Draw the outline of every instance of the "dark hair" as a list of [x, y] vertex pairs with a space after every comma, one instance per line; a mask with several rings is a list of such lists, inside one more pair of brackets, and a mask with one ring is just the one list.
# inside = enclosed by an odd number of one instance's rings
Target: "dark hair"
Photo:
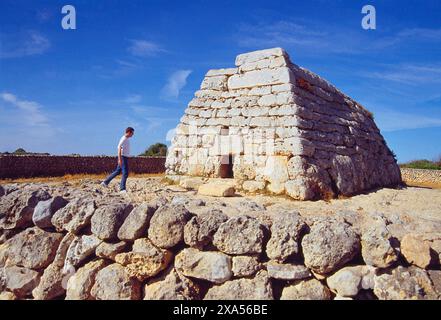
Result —
[[135, 128], [129, 127], [127, 128], [126, 128], [125, 132], [127, 133], [131, 132], [132, 134], [135, 130], [133, 129]]

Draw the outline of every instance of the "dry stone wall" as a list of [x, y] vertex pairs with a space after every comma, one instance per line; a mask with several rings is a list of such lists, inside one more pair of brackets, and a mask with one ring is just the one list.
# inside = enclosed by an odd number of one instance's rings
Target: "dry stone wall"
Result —
[[292, 63], [287, 53], [281, 47], [243, 54], [236, 57], [236, 68], [209, 70], [193, 100], [189, 104], [177, 128], [166, 162], [166, 173], [171, 176], [180, 175], [211, 177], [225, 177], [226, 168], [231, 163], [232, 174], [245, 191], [268, 191], [275, 194], [287, 194], [296, 199], [313, 199], [352, 194], [376, 187], [396, 185], [401, 182], [400, 172], [393, 155], [375, 124], [371, 113], [323, 79], [309, 71]]

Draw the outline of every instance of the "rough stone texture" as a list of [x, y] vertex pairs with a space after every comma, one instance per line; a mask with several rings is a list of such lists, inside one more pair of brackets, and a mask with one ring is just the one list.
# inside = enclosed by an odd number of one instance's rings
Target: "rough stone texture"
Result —
[[191, 217], [190, 212], [182, 205], [166, 205], [161, 207], [156, 211], [151, 220], [148, 234], [149, 239], [157, 246], [161, 248], [171, 248], [183, 241], [185, 225]]
[[263, 264], [259, 262], [259, 261], [258, 257], [252, 256], [236, 256], [232, 257], [232, 271], [234, 276], [237, 277], [248, 277], [254, 275], [255, 273], [263, 268]]
[[111, 243], [103, 242], [96, 248], [95, 253], [98, 257], [115, 261], [115, 256], [119, 253], [123, 252], [126, 248], [127, 247], [127, 243], [123, 241], [122, 241], [115, 243]]
[[362, 289], [366, 290], [374, 288], [374, 277], [376, 272], [376, 268], [369, 266], [355, 266], [353, 267], [346, 267], [338, 271], [331, 276], [326, 279], [329, 288], [340, 296], [343, 297], [355, 297], [359, 292]]
[[40, 201], [35, 208], [33, 213], [32, 220], [35, 225], [41, 228], [48, 228], [52, 227], [51, 219], [55, 212], [67, 205], [68, 201], [59, 195], [55, 197], [45, 201]]
[[15, 294], [11, 292], [5, 291], [6, 292], [1, 292], [0, 295], [0, 301], [13, 300], [17, 300], [18, 298]]
[[388, 230], [386, 224], [382, 221], [380, 221], [371, 225], [370, 225], [363, 231], [361, 239], [362, 253], [363, 258], [366, 264], [381, 268], [386, 268], [390, 266], [398, 260], [398, 256], [395, 250], [391, 244], [391, 240], [392, 236]]
[[115, 261], [120, 264], [126, 267], [126, 271], [129, 276], [137, 279], [142, 282], [146, 279], [154, 276], [167, 267], [171, 261], [173, 256], [171, 251], [156, 247], [149, 239], [143, 238], [135, 241], [132, 252], [124, 253], [120, 253], [115, 256]]
[[273, 261], [270, 261], [266, 266], [267, 271], [270, 278], [278, 279], [283, 280], [298, 280], [308, 278], [312, 276], [312, 275], [308, 268], [302, 265], [285, 264], [281, 264]]
[[280, 299], [283, 300], [331, 300], [331, 293], [328, 288], [319, 281], [315, 279], [311, 279], [309, 280], [304, 280], [296, 281], [292, 284], [284, 288]]
[[133, 207], [131, 205], [121, 204], [112, 204], [100, 207], [99, 207], [95, 212], [91, 219], [91, 230], [99, 239], [104, 240], [112, 240], [116, 238], [119, 229], [122, 225]]
[[120, 228], [118, 232], [118, 239], [128, 241], [133, 241], [143, 236], [147, 236], [147, 230], [150, 220], [157, 208], [156, 206], [147, 203], [143, 203], [135, 207], [129, 214]]
[[99, 246], [102, 241], [93, 235], [88, 236], [84, 234], [83, 236], [75, 238], [71, 243], [68, 249], [65, 261], [65, 264], [76, 268], [79, 265], [86, 259], [90, 256], [95, 253], [95, 249]]
[[141, 297], [141, 284], [136, 280], [130, 278], [124, 267], [116, 263], [108, 266], [102, 269], [97, 273], [94, 284], [91, 290], [91, 295], [97, 300], [139, 300]]
[[348, 224], [331, 218], [328, 219], [324, 218], [314, 222], [310, 229], [309, 234], [305, 235], [302, 241], [302, 247], [306, 266], [319, 274], [327, 274], [337, 269], [354, 258], [360, 252], [360, 242], [358, 237]]
[[90, 224], [90, 220], [96, 209], [96, 204], [94, 200], [84, 197], [79, 197], [81, 198], [76, 198], [71, 201], [63, 208], [54, 213], [51, 220], [52, 223], [59, 232], [65, 230], [69, 232], [77, 234], [80, 230]]
[[[263, 190], [277, 194], [286, 194], [299, 200], [320, 199], [352, 194], [378, 187], [396, 185], [401, 182], [401, 174], [395, 159], [376, 125], [370, 112], [326, 81], [313, 73], [292, 63], [287, 53], [281, 47], [240, 54], [236, 60], [237, 67], [228, 71], [208, 72], [194, 98], [190, 101], [178, 126], [166, 159], [166, 173], [170, 176], [194, 176], [208, 178], [231, 177], [231, 171], [234, 178], [238, 180], [238, 187], [253, 192]], [[207, 191], [209, 185], [200, 185], [199, 194], [222, 196], [223, 190], [214, 186]]]
[[429, 245], [423, 238], [416, 235], [410, 234], [406, 234], [401, 241], [401, 252], [408, 262], [422, 268], [426, 268], [430, 265], [431, 261], [431, 249]]
[[176, 270], [186, 276], [209, 281], [215, 283], [222, 283], [228, 280], [232, 277], [231, 262], [231, 257], [219, 252], [206, 252], [191, 248], [188, 248], [181, 251], [175, 258], [175, 266]]
[[0, 198], [0, 229], [9, 229], [27, 227], [32, 223], [32, 216], [35, 208], [39, 201], [43, 201], [49, 199], [50, 195], [47, 191], [38, 189], [27, 188], [13, 192], [12, 192]]
[[221, 224], [214, 236], [213, 243], [219, 250], [228, 254], [233, 254], [237, 255], [246, 254], [258, 254], [262, 252], [262, 249], [264, 237], [263, 227], [257, 219], [245, 216], [236, 216]]
[[12, 292], [15, 296], [19, 298], [23, 298], [29, 295], [32, 291], [38, 284], [40, 276], [38, 272], [30, 269], [13, 266], [14, 267], [6, 267], [4, 270], [6, 288]]
[[439, 270], [428, 270], [427, 272], [431, 281], [432, 281], [433, 287], [434, 289], [438, 295], [438, 299], [441, 299], [441, 271]]
[[272, 259], [282, 262], [288, 258], [297, 255], [299, 252], [299, 243], [300, 236], [306, 225], [298, 213], [294, 212], [282, 212], [272, 217], [271, 237], [267, 244], [266, 249], [267, 256]]
[[151, 279], [144, 287], [144, 300], [200, 300], [200, 287], [193, 281], [187, 278], [173, 268], [159, 278]]
[[252, 279], [244, 278], [228, 281], [220, 285], [217, 285], [210, 288], [204, 298], [206, 300], [274, 300], [273, 292], [267, 272], [262, 270]]
[[97, 273], [106, 266], [106, 262], [102, 259], [94, 261], [88, 263], [81, 268], [71, 277], [69, 279], [67, 283], [66, 294], [66, 300], [92, 300], [91, 292]]
[[217, 182], [211, 182], [203, 184], [198, 188], [198, 194], [207, 196], [220, 197], [229, 197], [234, 196], [235, 192], [235, 188], [231, 185], [216, 181]]
[[221, 210], [216, 209], [212, 209], [192, 218], [185, 226], [184, 231], [184, 240], [187, 245], [200, 249], [212, 242], [214, 234], [222, 223], [228, 220], [228, 216], [224, 214]]
[[7, 255], [6, 265], [15, 265], [37, 270], [39, 269], [43, 269], [49, 265], [54, 259], [58, 246], [64, 235], [57, 233], [52, 233], [44, 231], [36, 227], [32, 228], [29, 228], [10, 239], [4, 244], [7, 249], [6, 255]]

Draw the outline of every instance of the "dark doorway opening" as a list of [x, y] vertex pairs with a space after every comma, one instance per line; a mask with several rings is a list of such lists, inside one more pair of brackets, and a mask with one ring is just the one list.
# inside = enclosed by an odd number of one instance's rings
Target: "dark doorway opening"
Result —
[[219, 177], [222, 178], [232, 178], [234, 177], [233, 168], [233, 157], [230, 153], [230, 155], [227, 156], [227, 155], [221, 157], [221, 164], [219, 170]]

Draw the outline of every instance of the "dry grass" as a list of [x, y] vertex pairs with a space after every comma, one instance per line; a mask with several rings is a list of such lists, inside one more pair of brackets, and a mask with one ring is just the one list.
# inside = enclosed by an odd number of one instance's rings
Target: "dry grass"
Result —
[[[57, 177], [41, 177], [29, 178], [7, 179], [0, 179], [0, 184], [19, 183], [50, 183], [69, 182], [81, 180], [85, 179], [89, 179], [102, 180], [106, 178], [107, 174], [78, 174], [76, 175], [68, 175]], [[156, 174], [130, 174], [128, 178], [144, 178], [159, 177], [163, 177], [166, 175], [163, 173]]]

